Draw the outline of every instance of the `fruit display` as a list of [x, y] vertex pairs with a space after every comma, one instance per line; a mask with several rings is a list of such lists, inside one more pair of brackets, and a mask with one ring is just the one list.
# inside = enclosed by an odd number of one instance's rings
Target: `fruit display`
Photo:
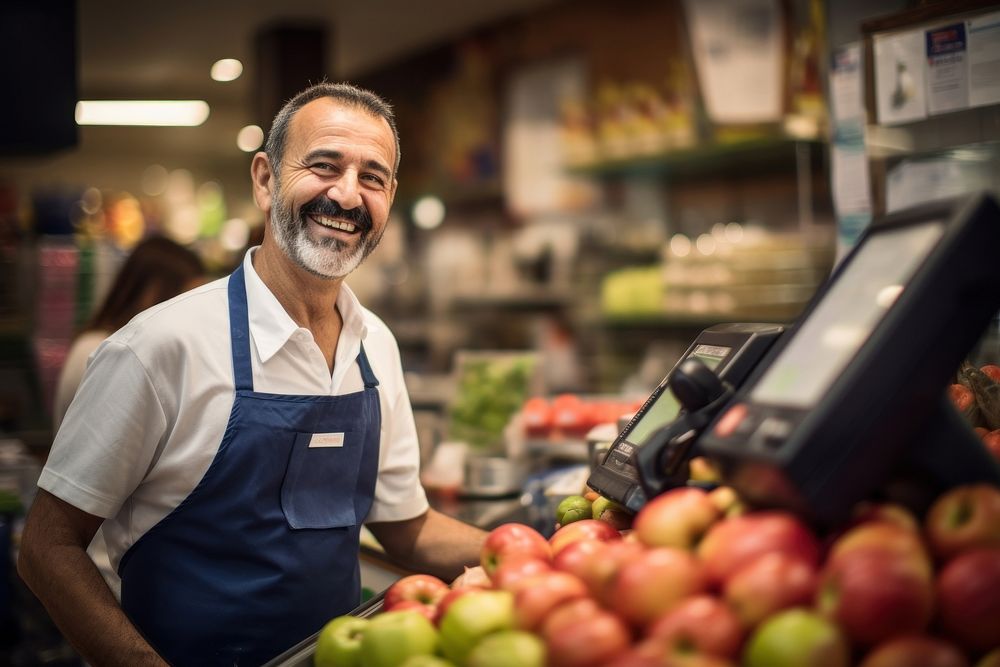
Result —
[[978, 368], [965, 361], [958, 370], [955, 380], [947, 389], [948, 397], [956, 408], [979, 435], [987, 449], [1000, 461], [1000, 366], [993, 364], [985, 364]]
[[1000, 487], [974, 483], [944, 491], [922, 517], [895, 503], [859, 503], [846, 525], [820, 531], [787, 511], [744, 508], [732, 495], [690, 487], [674, 489], [655, 498], [638, 513], [628, 531], [587, 514], [578, 498], [567, 504], [560, 527], [548, 539], [527, 525], [508, 523], [491, 530], [481, 550], [481, 564], [450, 585], [427, 575], [404, 576], [385, 592], [384, 612], [370, 620], [347, 616], [334, 619], [321, 631], [314, 659], [317, 667], [355, 666], [630, 667], [687, 665], [769, 667], [822, 665], [830, 667], [1000, 666]]

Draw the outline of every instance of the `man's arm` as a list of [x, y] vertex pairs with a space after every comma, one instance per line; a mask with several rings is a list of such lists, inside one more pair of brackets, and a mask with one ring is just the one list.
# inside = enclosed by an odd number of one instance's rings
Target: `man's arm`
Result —
[[48, 613], [67, 639], [87, 662], [96, 665], [146, 666], [166, 664], [141, 636], [127, 618], [85, 550], [104, 519], [80, 510], [40, 488], [28, 516], [23, 533], [17, 567], [19, 575], [47, 609]]
[[367, 524], [390, 558], [414, 570], [436, 575], [449, 582], [464, 572], [465, 567], [479, 565], [481, 546], [487, 534], [483, 531], [430, 508], [426, 513], [409, 520]]

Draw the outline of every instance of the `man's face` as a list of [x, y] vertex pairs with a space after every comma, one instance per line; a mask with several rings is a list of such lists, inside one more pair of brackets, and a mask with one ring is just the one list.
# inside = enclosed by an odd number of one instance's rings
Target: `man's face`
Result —
[[300, 109], [291, 122], [280, 172], [280, 180], [274, 182], [271, 200], [271, 219], [274, 237], [281, 249], [297, 265], [315, 275], [327, 278], [343, 278], [355, 269], [377, 246], [384, 232], [395, 190], [392, 168], [395, 163], [395, 143], [393, 133], [386, 121], [365, 111], [324, 98], [311, 102]]

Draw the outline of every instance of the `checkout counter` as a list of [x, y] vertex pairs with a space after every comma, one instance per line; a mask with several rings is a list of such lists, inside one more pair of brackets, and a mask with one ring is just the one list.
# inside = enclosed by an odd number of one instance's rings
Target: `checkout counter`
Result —
[[[1000, 308], [1000, 263], [995, 259], [1000, 243], [1000, 208], [991, 196], [980, 194], [891, 214], [873, 224], [790, 330], [767, 325], [733, 325], [707, 330], [691, 346], [620, 434], [588, 481], [592, 487], [636, 512], [647, 499], [687, 482], [687, 462], [695, 455], [706, 455], [720, 466], [726, 483], [754, 506], [788, 508], [821, 525], [842, 520], [857, 501], [907, 488], [906, 502], [931, 498], [950, 486], [981, 480], [1000, 486], [1000, 467], [945, 397], [944, 389]], [[450, 513], [487, 529], [509, 520], [532, 524], [531, 504], [514, 497], [486, 523], [475, 519], [482, 506], [456, 504]], [[310, 665], [315, 635], [269, 663], [270, 667]], [[377, 613], [381, 599], [377, 596], [353, 612], [361, 617]]]

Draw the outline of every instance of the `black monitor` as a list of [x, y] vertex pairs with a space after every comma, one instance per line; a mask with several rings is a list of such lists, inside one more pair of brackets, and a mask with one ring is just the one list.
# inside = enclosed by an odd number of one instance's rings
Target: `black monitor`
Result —
[[719, 462], [728, 481], [751, 503], [786, 506], [831, 522], [843, 518], [853, 503], [875, 492], [903, 467], [922, 469], [926, 477], [944, 485], [981, 480], [1000, 482], [1000, 468], [944, 397], [944, 387], [1000, 307], [1000, 263], [995, 256], [1000, 244], [1000, 209], [991, 195], [981, 194], [896, 212], [874, 223], [811, 303], [794, 328], [784, 336], [698, 441], [702, 451]]

